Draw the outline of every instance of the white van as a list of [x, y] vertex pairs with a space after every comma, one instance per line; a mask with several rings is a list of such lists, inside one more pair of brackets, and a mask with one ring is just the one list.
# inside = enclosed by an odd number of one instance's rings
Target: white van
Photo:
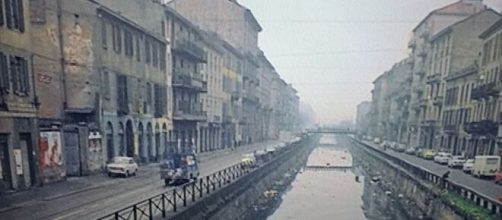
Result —
[[476, 156], [475, 159], [472, 172], [472, 175], [479, 177], [493, 177], [499, 170], [501, 162], [501, 160], [500, 156]]

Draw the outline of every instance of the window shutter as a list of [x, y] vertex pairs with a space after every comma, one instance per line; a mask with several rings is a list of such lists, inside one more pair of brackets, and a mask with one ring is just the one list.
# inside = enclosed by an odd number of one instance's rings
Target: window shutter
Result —
[[8, 64], [6, 55], [2, 53], [0, 53], [0, 90], [2, 90], [2, 92], [8, 92], [10, 88], [9, 77]]
[[30, 89], [30, 83], [29, 78], [30, 80], [28, 66], [28, 61], [22, 58], [18, 61], [20, 61], [21, 75], [21, 83], [23, 84], [22, 88], [22, 92], [26, 95], [29, 95]]
[[3, 26], [4, 24], [4, 17], [2, 0], [0, 0], [0, 26]]
[[5, 11], [6, 19], [6, 23], [8, 28], [13, 28], [13, 24], [12, 3], [13, 0], [4, 0]]
[[24, 18], [24, 12], [23, 1], [21, 0], [17, 0], [18, 20], [18, 28], [20, 32], [24, 32], [25, 31]]

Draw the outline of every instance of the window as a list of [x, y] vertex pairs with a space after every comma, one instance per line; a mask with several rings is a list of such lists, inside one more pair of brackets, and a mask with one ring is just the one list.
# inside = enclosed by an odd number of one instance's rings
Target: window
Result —
[[156, 84], [154, 89], [155, 105], [155, 111], [154, 113], [155, 117], [160, 117], [166, 113], [167, 101], [167, 91], [166, 87], [161, 86]]
[[127, 77], [122, 75], [117, 75], [117, 97], [118, 109], [118, 113], [123, 115], [128, 113], [128, 96], [127, 81]]
[[24, 58], [15, 56], [10, 56], [10, 74], [13, 92], [21, 96], [28, 95], [29, 91], [29, 78], [27, 61]]
[[140, 45], [140, 36], [142, 35], [137, 35], [136, 40], [136, 57], [138, 62], [142, 61], [141, 60]]
[[23, 5], [22, 0], [4, 0], [5, 15], [6, 19], [6, 24], [9, 29], [18, 30], [21, 32], [24, 32], [24, 20]]
[[164, 21], [161, 21], [161, 28], [162, 36], [165, 37], [166, 37], [166, 25]]
[[150, 83], [147, 83], [146, 86], [146, 98], [147, 104], [148, 106], [152, 106], [152, 101], [153, 103], [152, 96], [152, 87]]
[[111, 85], [110, 83], [109, 72], [107, 71], [103, 71], [103, 75], [104, 93], [105, 98], [109, 98], [110, 96], [110, 89]]
[[158, 67], [158, 57], [159, 59], [158, 53], [158, 49], [159, 49], [154, 43], [152, 49], [153, 54], [152, 52], [152, 59], [153, 57], [152, 61], [153, 61], [152, 63], [154, 67]]
[[113, 44], [113, 48], [115, 52], [120, 54], [121, 52], [122, 41], [121, 30], [118, 24], [113, 24], [112, 30]]
[[125, 55], [130, 58], [134, 57], [133, 56], [134, 47], [133, 42], [133, 38], [132, 33], [128, 30], [125, 29], [124, 32], [124, 43]]
[[6, 93], [8, 92], [10, 88], [9, 79], [8, 67], [7, 56], [4, 54], [0, 52], [0, 94]]
[[161, 70], [166, 70], [166, 49], [164, 45], [162, 45], [162, 47], [160, 49], [160, 66]]
[[0, 26], [3, 26], [4, 24], [4, 20], [3, 5], [1, 0], [0, 1]]
[[150, 42], [148, 38], [145, 38], [145, 61], [146, 63], [150, 63], [151, 59], [151, 49], [150, 51], [151, 46]]
[[107, 33], [106, 22], [103, 18], [101, 22], [102, 28], [102, 43], [103, 49], [107, 49]]

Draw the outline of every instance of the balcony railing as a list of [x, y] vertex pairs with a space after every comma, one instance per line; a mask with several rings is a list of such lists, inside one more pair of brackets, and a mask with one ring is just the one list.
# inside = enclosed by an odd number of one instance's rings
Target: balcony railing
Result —
[[459, 129], [460, 126], [455, 124], [456, 125], [444, 125], [443, 127], [443, 131], [449, 133], [458, 133]]
[[258, 97], [254, 92], [247, 90], [243, 90], [243, 97], [244, 99], [249, 101], [252, 102], [258, 103], [259, 102], [259, 98]]
[[201, 76], [198, 74], [194, 74], [186, 73], [184, 70], [180, 69], [176, 69], [174, 70], [173, 79], [173, 87], [182, 87], [184, 88], [196, 90], [200, 92], [207, 92], [207, 82], [203, 80]]
[[435, 96], [433, 100], [433, 104], [439, 106], [441, 106], [443, 103], [443, 96], [439, 95], [440, 96]]
[[202, 103], [201, 103], [200, 103], [178, 102], [174, 112], [173, 115], [173, 119], [176, 120], [197, 121], [206, 121], [207, 119], [207, 114], [204, 110], [203, 112]]
[[207, 62], [207, 53], [199, 46], [193, 42], [186, 39], [178, 39], [177, 41], [176, 39], [174, 46], [174, 50], [182, 54], [200, 62]]
[[464, 125], [464, 129], [467, 133], [477, 135], [489, 135], [496, 136], [498, 131], [498, 127], [497, 123], [491, 120], [480, 120], [482, 121], [471, 122]]
[[441, 74], [439, 73], [438, 73], [431, 75], [427, 76], [427, 83], [431, 84], [433, 83], [437, 83], [441, 81]]
[[494, 82], [490, 82], [492, 83], [483, 84], [473, 88], [471, 94], [471, 99], [476, 100], [486, 99], [490, 97], [498, 97], [499, 95], [500, 89]]

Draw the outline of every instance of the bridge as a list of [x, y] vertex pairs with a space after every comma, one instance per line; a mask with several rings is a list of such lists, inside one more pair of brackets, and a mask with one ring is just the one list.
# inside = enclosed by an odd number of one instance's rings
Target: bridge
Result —
[[312, 129], [308, 129], [308, 132], [311, 133], [329, 134], [353, 134], [357, 133], [353, 130], [349, 128], [333, 128], [321, 127], [323, 128]]

